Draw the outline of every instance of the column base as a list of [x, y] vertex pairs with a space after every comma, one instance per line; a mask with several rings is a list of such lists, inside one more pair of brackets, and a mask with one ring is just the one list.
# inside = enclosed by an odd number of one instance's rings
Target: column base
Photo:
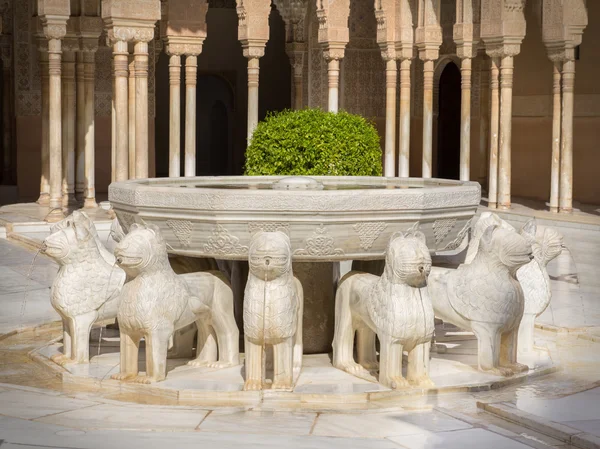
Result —
[[81, 190], [76, 189], [75, 192], [75, 196], [76, 200], [80, 203], [84, 201], [85, 199], [85, 192], [82, 188]]
[[553, 213], [557, 213], [559, 212], [559, 208], [557, 207], [551, 207], [550, 206], [549, 211]]
[[497, 204], [495, 203], [488, 203], [488, 208], [491, 209], [497, 209]]
[[573, 209], [571, 208], [563, 208], [561, 207], [559, 212], [565, 214], [571, 214], [573, 213]]
[[95, 199], [96, 198], [85, 198], [83, 207], [87, 209], [90, 208], [98, 208], [98, 205]]
[[61, 208], [57, 208], [50, 211], [50, 213], [45, 217], [45, 221], [49, 223], [56, 223], [64, 219], [66, 217], [65, 216], [62, 209]]
[[511, 209], [511, 205], [509, 204], [501, 204], [496, 207], [500, 210], [509, 210]]
[[75, 193], [70, 193], [66, 194], [63, 194], [62, 200], [62, 204], [63, 208], [65, 208], [71, 206], [76, 206], [80, 205], [76, 198]]
[[50, 198], [49, 194], [47, 193], [41, 193], [40, 196], [36, 202], [41, 206], [47, 207], [49, 206]]

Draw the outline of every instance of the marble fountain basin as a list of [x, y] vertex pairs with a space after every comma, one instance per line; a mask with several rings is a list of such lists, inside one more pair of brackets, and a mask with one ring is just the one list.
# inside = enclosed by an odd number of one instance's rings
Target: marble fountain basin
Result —
[[125, 232], [135, 222], [158, 225], [173, 254], [231, 260], [246, 260], [251, 237], [255, 232], [280, 230], [288, 234], [291, 240], [294, 262], [329, 262], [349, 260], [383, 260], [389, 238], [396, 232], [405, 231], [417, 223], [426, 236], [429, 249], [433, 252], [453, 250], [460, 245], [469, 228], [469, 222], [475, 214], [482, 196], [479, 183], [437, 179], [366, 177], [316, 177], [226, 176], [213, 177], [139, 179], [114, 183], [109, 186], [109, 200]]

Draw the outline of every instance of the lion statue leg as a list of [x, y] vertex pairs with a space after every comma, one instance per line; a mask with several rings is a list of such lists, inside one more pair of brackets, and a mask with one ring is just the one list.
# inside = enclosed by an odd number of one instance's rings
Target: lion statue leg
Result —
[[507, 377], [513, 375], [513, 371], [508, 368], [500, 366], [500, 356], [501, 336], [499, 327], [488, 323], [471, 322], [472, 329], [476, 336], [478, 341], [478, 363], [479, 369], [496, 375]]
[[272, 385], [271, 389], [275, 390], [282, 389], [291, 389], [293, 386], [293, 355], [294, 339], [293, 337], [289, 337], [273, 345], [274, 372]]
[[215, 333], [212, 327], [209, 323], [206, 316], [196, 321], [196, 326], [198, 330], [197, 346], [196, 353], [196, 358], [188, 362], [188, 365], [198, 367], [207, 366], [217, 361], [217, 341]]
[[293, 366], [293, 382], [296, 382], [300, 375], [302, 365], [303, 351], [303, 317], [304, 301], [303, 288], [301, 282], [295, 277], [294, 280], [298, 301], [298, 312], [297, 327], [293, 342], [293, 356], [292, 360]]
[[246, 380], [244, 386], [244, 391], [254, 391], [262, 389], [262, 346], [251, 341], [247, 338], [245, 338], [245, 374]]
[[501, 336], [500, 361], [500, 366], [508, 368], [515, 373], [525, 372], [530, 368], [526, 365], [517, 362], [518, 344], [518, 325], [515, 328], [508, 332], [503, 333]]
[[422, 387], [431, 387], [435, 385], [429, 376], [430, 351], [431, 345], [428, 341], [427, 343], [416, 345], [408, 355], [407, 380], [412, 385]]
[[72, 353], [72, 340], [71, 336], [73, 333], [71, 326], [71, 321], [69, 317], [62, 316], [63, 334], [63, 350], [62, 354], [56, 354], [51, 357], [52, 361], [60, 365], [63, 365], [71, 361], [75, 357]]
[[173, 325], [155, 328], [149, 334], [145, 335], [146, 349], [146, 376], [139, 376], [134, 379], [134, 382], [143, 383], [148, 383], [161, 381], [166, 378], [166, 372], [167, 356], [169, 341], [174, 332]]
[[141, 336], [131, 334], [121, 327], [120, 330], [120, 373], [111, 376], [112, 379], [124, 381], [130, 381], [138, 376], [138, 359], [139, 347]]
[[91, 327], [98, 317], [98, 312], [94, 310], [85, 314], [79, 315], [72, 318], [72, 339], [71, 344], [72, 348], [73, 362], [78, 363], [89, 363], [89, 343]]
[[236, 323], [234, 315], [234, 300], [233, 293], [230, 287], [220, 280], [216, 279], [216, 283], [212, 303], [211, 320], [218, 346], [218, 361], [216, 358], [208, 365], [213, 368], [224, 368], [239, 365], [239, 330]]
[[367, 325], [360, 327], [355, 331], [357, 335], [356, 340], [357, 355], [358, 363], [366, 369], [370, 371], [377, 369], [379, 365], [377, 360], [376, 345], [376, 333], [371, 330]]
[[402, 376], [402, 368], [403, 346], [391, 337], [383, 334], [379, 335], [380, 345], [380, 360], [379, 383], [393, 389], [398, 389], [408, 387], [409, 385], [408, 381]]

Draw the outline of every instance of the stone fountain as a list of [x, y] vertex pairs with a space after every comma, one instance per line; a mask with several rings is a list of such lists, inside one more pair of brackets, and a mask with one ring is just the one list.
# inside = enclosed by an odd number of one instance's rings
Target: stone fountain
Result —
[[[456, 249], [464, 239], [481, 198], [479, 183], [436, 179], [363, 177], [224, 177], [171, 178], [126, 181], [112, 184], [109, 191], [110, 202], [125, 232], [134, 223], [152, 224], [159, 228], [172, 255], [233, 261], [247, 261], [251, 237], [258, 232], [281, 231], [288, 235], [291, 243], [294, 272], [304, 285], [304, 353], [328, 353], [333, 339], [335, 285], [339, 276], [339, 261], [383, 260], [390, 236], [407, 230], [417, 223], [424, 234], [431, 253]], [[241, 301], [248, 271], [241, 266], [241, 278], [232, 280], [236, 302], [236, 318], [241, 329]]]

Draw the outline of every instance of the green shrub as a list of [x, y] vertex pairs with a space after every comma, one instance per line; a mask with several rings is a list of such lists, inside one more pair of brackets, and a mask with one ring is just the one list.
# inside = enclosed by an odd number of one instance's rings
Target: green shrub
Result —
[[360, 116], [350, 114], [345, 112], [331, 113], [315, 109], [305, 109], [294, 111], [286, 111], [268, 115], [264, 122], [259, 123], [254, 132], [251, 143], [246, 152], [245, 175], [277, 175], [377, 176], [382, 176], [382, 155], [378, 134], [373, 125]]

